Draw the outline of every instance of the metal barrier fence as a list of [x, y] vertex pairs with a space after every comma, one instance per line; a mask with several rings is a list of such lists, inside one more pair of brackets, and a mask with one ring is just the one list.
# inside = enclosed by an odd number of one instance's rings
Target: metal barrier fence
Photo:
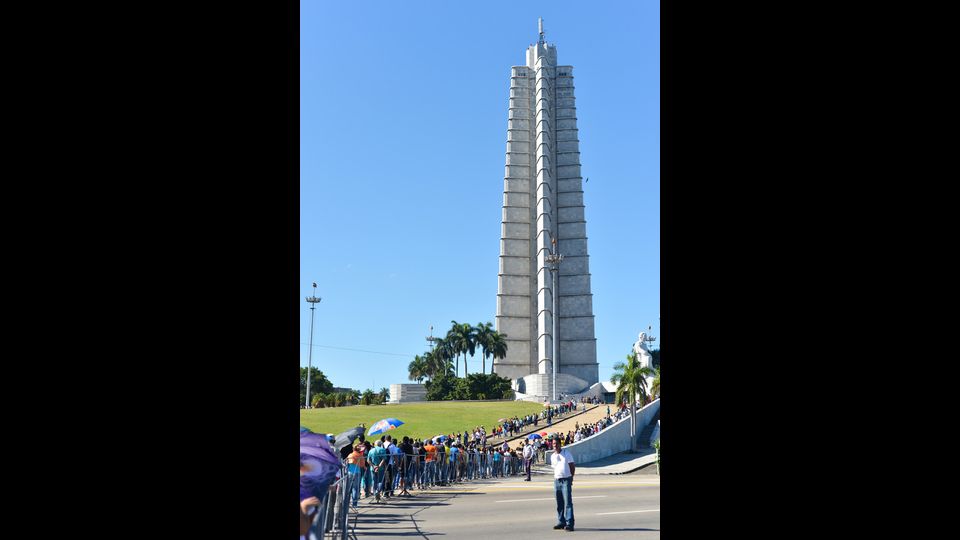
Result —
[[347, 467], [342, 465], [339, 479], [330, 486], [321, 501], [307, 535], [307, 540], [316, 540], [335, 539], [346, 540], [348, 531], [347, 520], [349, 509], [349, 502], [348, 497], [351, 487], [351, 478], [347, 473]]
[[[436, 453], [429, 462], [427, 454], [394, 454], [385, 457], [378, 471], [373, 471], [374, 465], [366, 458], [366, 468], [351, 467], [345, 460], [341, 466], [340, 478], [330, 486], [321, 500], [307, 535], [307, 540], [347, 539], [349, 528], [348, 518], [350, 506], [358, 507], [360, 492], [381, 501], [409, 489], [425, 490], [475, 480], [525, 475], [523, 456], [514, 457], [508, 454], [458, 451], [455, 458], [451, 459], [448, 448], [444, 447], [444, 453]], [[531, 459], [531, 466], [543, 458], [543, 448]]]
[[[361, 480], [355, 491], [377, 498], [407, 489], [429, 489], [433, 487], [474, 480], [515, 476], [525, 474], [523, 457], [507, 454], [459, 450], [451, 456], [448, 448], [444, 447], [445, 452], [432, 455], [422, 454], [396, 454], [385, 456], [377, 471], [373, 471], [376, 465], [366, 456], [366, 467], [362, 472], [354, 473], [355, 477]], [[542, 460], [543, 454], [542, 450], [531, 460], [531, 465]]]

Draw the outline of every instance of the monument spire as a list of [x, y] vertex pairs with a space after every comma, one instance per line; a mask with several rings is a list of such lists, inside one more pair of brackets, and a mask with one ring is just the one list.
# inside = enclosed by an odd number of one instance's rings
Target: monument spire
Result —
[[[496, 363], [494, 370], [499, 376], [511, 378], [518, 393], [548, 398], [556, 392], [577, 393], [598, 382], [599, 378], [589, 264], [573, 71], [573, 66], [558, 64], [557, 48], [546, 43], [542, 17], [538, 17], [539, 41], [526, 48], [526, 64], [511, 67], [498, 279], [496, 329], [507, 336], [508, 350], [506, 357]], [[562, 274], [551, 258], [563, 251]]]

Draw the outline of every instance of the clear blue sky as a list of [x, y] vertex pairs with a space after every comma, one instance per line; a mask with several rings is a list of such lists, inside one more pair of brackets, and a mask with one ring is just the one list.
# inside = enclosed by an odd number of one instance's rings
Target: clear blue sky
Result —
[[[408, 381], [406, 368], [413, 356], [426, 350], [430, 325], [441, 336], [452, 322], [495, 322], [498, 263], [510, 67], [525, 64], [525, 49], [537, 39], [537, 17], [543, 17], [546, 39], [558, 47], [558, 63], [574, 66], [580, 144], [590, 262], [600, 377], [608, 380], [615, 362], [624, 360], [640, 330], [651, 326], [659, 339], [660, 287], [660, 155], [659, 1], [460, 2], [392, 1], [301, 1], [300, 183], [300, 365], [307, 366], [310, 323], [309, 296], [315, 280], [322, 300], [315, 313], [313, 362], [337, 385], [362, 390]], [[480, 370], [480, 355], [468, 363], [472, 372]]]

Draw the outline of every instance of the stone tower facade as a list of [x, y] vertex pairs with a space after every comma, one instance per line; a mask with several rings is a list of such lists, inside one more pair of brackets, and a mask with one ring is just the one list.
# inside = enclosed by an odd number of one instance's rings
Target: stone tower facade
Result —
[[[557, 65], [556, 46], [544, 42], [541, 22], [540, 40], [526, 50], [526, 66], [512, 66], [508, 120], [496, 326], [497, 331], [507, 335], [508, 356], [494, 365], [496, 373], [515, 380], [515, 388], [522, 393], [544, 396], [552, 395], [551, 369], [558, 356], [557, 392], [581, 392], [599, 380], [590, 277], [572, 65]], [[563, 255], [556, 289], [547, 256], [552, 253], [555, 239], [557, 252]], [[553, 351], [554, 316], [557, 320], [558, 355]], [[557, 308], [554, 314], [554, 294], [557, 300]]]

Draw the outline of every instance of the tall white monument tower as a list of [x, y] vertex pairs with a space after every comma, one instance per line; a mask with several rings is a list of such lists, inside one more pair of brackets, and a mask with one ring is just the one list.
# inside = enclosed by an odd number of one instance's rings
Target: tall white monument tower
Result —
[[581, 172], [572, 65], [557, 65], [557, 47], [544, 41], [543, 20], [539, 20], [539, 41], [526, 50], [526, 65], [512, 67], [509, 105], [496, 326], [498, 331], [507, 335], [508, 351], [505, 359], [497, 361], [494, 369], [499, 375], [513, 379], [518, 392], [553, 398], [553, 366], [557, 364], [556, 383], [557, 394], [579, 392], [599, 381]]

